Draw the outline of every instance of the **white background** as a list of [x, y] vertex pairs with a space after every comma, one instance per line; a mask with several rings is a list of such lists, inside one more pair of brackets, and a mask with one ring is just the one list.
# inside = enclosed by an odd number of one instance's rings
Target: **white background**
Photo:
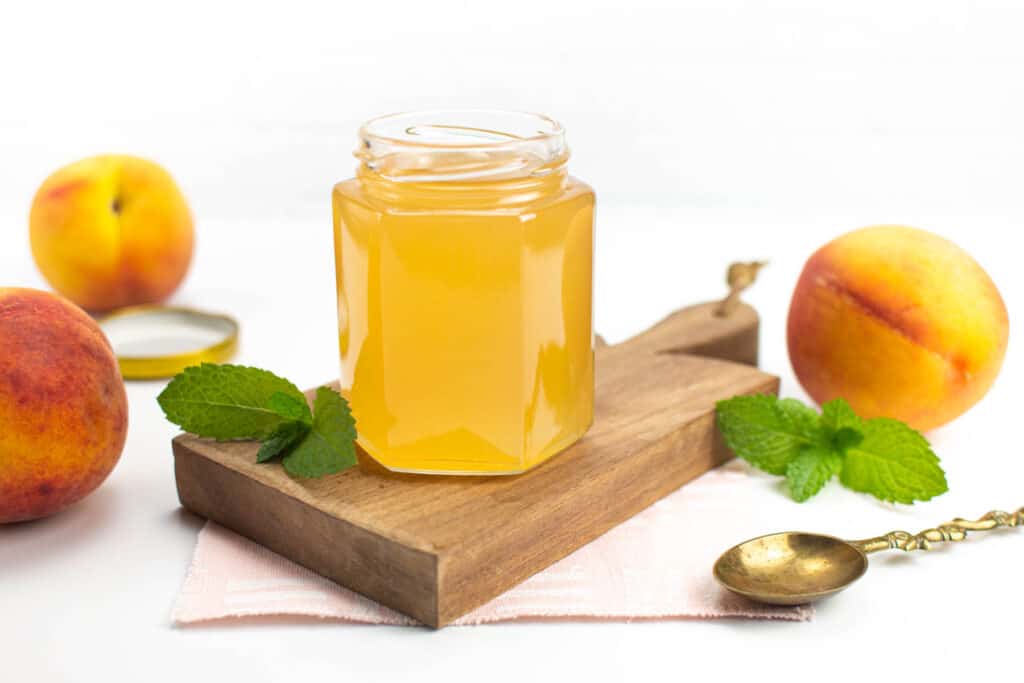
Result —
[[[871, 223], [902, 222], [933, 230], [958, 242], [982, 263], [1002, 290], [1014, 326], [1024, 311], [1019, 232], [1024, 218], [1024, 8], [1019, 2], [743, 2], [736, 0], [666, 2], [335, 2], [242, 3], [42, 2], [5, 6], [0, 17], [0, 285], [44, 286], [28, 253], [26, 217], [34, 189], [54, 168], [95, 152], [128, 152], [157, 159], [177, 177], [196, 214], [198, 243], [192, 272], [175, 301], [233, 312], [243, 322], [242, 362], [268, 367], [306, 387], [337, 374], [328, 195], [332, 183], [351, 174], [354, 132], [361, 119], [383, 112], [441, 106], [475, 106], [543, 111], [565, 122], [574, 154], [570, 167], [599, 191], [596, 327], [614, 342], [636, 332], [677, 306], [720, 296], [723, 267], [732, 259], [767, 258], [773, 263], [748, 298], [763, 314], [762, 365], [783, 377], [783, 394], [802, 396], [789, 368], [783, 334], [786, 306], [801, 264], [818, 245], [847, 230]], [[1007, 533], [921, 557], [879, 558], [858, 587], [822, 605], [813, 623], [698, 622], [514, 624], [432, 631], [278, 620], [174, 630], [168, 617], [201, 523], [176, 504], [168, 441], [175, 432], [154, 403], [159, 383], [131, 383], [131, 427], [123, 459], [107, 483], [78, 506], [50, 520], [0, 528], [0, 680], [293, 680], [525, 680], [826, 678], [969, 675], [978, 680], [1018, 680], [1024, 539]], [[931, 437], [950, 477], [951, 493], [911, 509], [886, 506], [833, 486], [802, 507], [786, 500], [770, 477], [759, 478], [756, 498], [735, 500], [736, 514], [750, 515], [765, 532], [792, 526], [856, 537], [1024, 504], [1024, 449], [1019, 444], [1022, 346], [1015, 331], [1000, 381], [980, 406]]]

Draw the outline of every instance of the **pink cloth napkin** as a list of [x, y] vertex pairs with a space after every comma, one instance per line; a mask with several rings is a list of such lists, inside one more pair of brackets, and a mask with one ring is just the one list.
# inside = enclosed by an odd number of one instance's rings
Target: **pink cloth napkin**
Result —
[[[777, 607], [759, 605], [728, 593], [716, 584], [710, 573], [715, 559], [726, 547], [757, 534], [749, 531], [761, 522], [737, 509], [735, 502], [751, 475], [730, 465], [704, 475], [557, 563], [456, 621], [456, 625], [528, 619], [646, 619], [738, 617], [808, 621], [814, 613], [811, 606]], [[416, 624], [414, 620], [334, 583], [210, 521], [201, 531], [188, 575], [173, 612], [174, 623], [181, 625], [235, 617], [289, 615], [336, 619], [350, 622], [380, 624]]]

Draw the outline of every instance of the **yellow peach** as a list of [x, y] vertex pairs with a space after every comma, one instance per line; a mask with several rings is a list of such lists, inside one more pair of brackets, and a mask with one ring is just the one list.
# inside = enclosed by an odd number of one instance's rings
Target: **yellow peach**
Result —
[[191, 215], [184, 199], [173, 179], [163, 168], [148, 160], [130, 156], [108, 155], [84, 159], [58, 170], [45, 180], [34, 198], [29, 219], [32, 251], [40, 271], [55, 290], [87, 310], [104, 311], [129, 305], [156, 303], [166, 299], [179, 285], [187, 272], [193, 249], [193, 227]]
[[127, 426], [127, 397], [114, 354], [100, 328], [84, 311], [68, 301], [51, 293], [28, 289], [0, 288], [0, 523], [28, 520], [50, 515], [83, 498], [103, 482], [118, 461], [125, 442]]
[[902, 420], [921, 431], [938, 427], [959, 416], [983, 397], [999, 372], [1007, 346], [1009, 325], [1006, 307], [990, 277], [964, 250], [937, 235], [905, 226], [874, 226], [850, 232], [825, 245], [809, 258], [798, 281], [790, 307], [787, 329], [789, 354], [797, 378], [808, 393], [819, 403], [842, 396], [863, 417], [887, 416]]

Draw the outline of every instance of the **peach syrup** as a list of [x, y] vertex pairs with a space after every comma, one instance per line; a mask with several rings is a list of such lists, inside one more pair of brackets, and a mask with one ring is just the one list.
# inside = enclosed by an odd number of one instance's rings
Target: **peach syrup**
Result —
[[568, 154], [561, 125], [543, 116], [500, 112], [443, 111], [386, 116], [371, 121], [362, 127], [357, 176], [334, 186], [333, 207], [342, 385], [356, 419], [360, 445], [382, 465], [397, 471], [455, 474], [508, 474], [522, 472], [579, 440], [592, 422], [594, 374], [591, 310], [594, 190], [566, 173]]

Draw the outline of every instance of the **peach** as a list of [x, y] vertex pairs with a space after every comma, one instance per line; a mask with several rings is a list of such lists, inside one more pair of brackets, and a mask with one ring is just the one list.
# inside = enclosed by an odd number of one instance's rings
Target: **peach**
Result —
[[103, 482], [118, 461], [125, 442], [127, 426], [127, 397], [114, 354], [100, 328], [86, 313], [67, 300], [50, 293], [30, 289], [0, 288], [0, 523], [28, 520], [54, 514], [90, 493]]
[[171, 176], [157, 164], [137, 157], [109, 155], [84, 159], [58, 170], [45, 180], [34, 198], [29, 219], [32, 251], [40, 271], [55, 290], [87, 310], [104, 311], [130, 305], [157, 303], [169, 297], [182, 281], [188, 269], [193, 249], [193, 226], [190, 212], [182, 195]]
[[989, 276], [967, 253], [954, 244], [934, 234], [904, 226], [874, 226], [850, 232], [825, 245], [809, 258], [797, 283], [789, 312], [787, 336], [790, 358], [798, 380], [813, 399], [820, 403], [842, 396], [863, 417], [887, 416], [899, 419], [920, 430], [935, 429], [960, 415], [982, 398], [998, 375], [1008, 342], [1008, 316], [1004, 302]]

